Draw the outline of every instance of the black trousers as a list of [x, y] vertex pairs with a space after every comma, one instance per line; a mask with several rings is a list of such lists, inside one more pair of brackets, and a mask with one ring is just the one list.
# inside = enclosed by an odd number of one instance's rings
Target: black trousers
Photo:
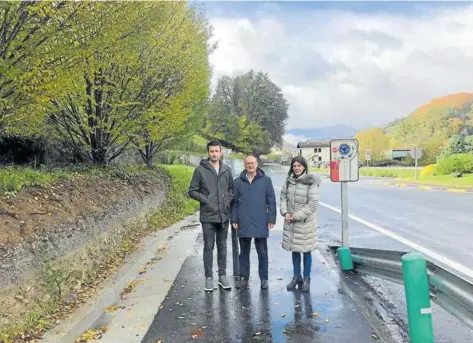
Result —
[[227, 238], [229, 221], [222, 223], [214, 223], [202, 222], [204, 244], [203, 255], [205, 277], [213, 277], [213, 254], [215, 243], [216, 241], [217, 248], [218, 276], [226, 275], [227, 249]]
[[[254, 238], [255, 246], [257, 252], [259, 265], [258, 264], [259, 276], [261, 280], [268, 280], [268, 257], [267, 238]], [[249, 278], [250, 272], [250, 260], [251, 242], [252, 238], [239, 238], [240, 246], [240, 252], [239, 259], [240, 277]]]

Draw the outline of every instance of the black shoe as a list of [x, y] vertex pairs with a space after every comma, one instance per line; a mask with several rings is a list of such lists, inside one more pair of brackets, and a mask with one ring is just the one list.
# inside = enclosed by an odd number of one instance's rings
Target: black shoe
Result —
[[298, 285], [300, 289], [301, 288], [303, 283], [303, 280], [301, 276], [294, 276], [292, 280], [287, 286], [287, 290], [290, 291], [295, 290]]
[[268, 280], [262, 280], [261, 283], [261, 289], [268, 289]]
[[302, 292], [309, 292], [310, 288], [310, 278], [304, 278], [304, 280], [301, 288], [300, 288]]
[[248, 280], [242, 277], [239, 282], [237, 288], [241, 290], [249, 288], [248, 287]]

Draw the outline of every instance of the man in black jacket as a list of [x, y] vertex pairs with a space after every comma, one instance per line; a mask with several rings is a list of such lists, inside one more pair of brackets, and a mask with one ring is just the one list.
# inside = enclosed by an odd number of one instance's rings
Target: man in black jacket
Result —
[[230, 167], [222, 163], [220, 159], [222, 151], [219, 141], [212, 141], [207, 144], [208, 155], [208, 159], [202, 159], [199, 166], [195, 170], [189, 188], [188, 193], [189, 197], [200, 202], [200, 220], [203, 228], [204, 246], [203, 255], [205, 274], [206, 279], [204, 291], [213, 291], [213, 252], [216, 240], [217, 248], [218, 270], [219, 279], [218, 285], [224, 289], [232, 289], [226, 277], [227, 243], [227, 236], [231, 211], [231, 204], [233, 197], [233, 177]]

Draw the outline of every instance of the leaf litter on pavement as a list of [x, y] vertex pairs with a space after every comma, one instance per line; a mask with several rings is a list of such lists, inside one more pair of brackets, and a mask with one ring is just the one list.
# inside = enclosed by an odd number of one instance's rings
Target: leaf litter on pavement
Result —
[[105, 333], [107, 329], [105, 329], [107, 328], [102, 326], [96, 330], [90, 329], [84, 332], [75, 342], [76, 343], [84, 343], [93, 342], [102, 338], [103, 334]]

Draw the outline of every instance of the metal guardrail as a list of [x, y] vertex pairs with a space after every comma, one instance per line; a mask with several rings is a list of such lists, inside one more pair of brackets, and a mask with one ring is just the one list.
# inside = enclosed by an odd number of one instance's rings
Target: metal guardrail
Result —
[[[473, 329], [473, 284], [465, 279], [427, 260], [427, 271], [429, 280], [430, 294], [431, 300], [472, 329]], [[404, 284], [401, 258], [408, 252], [391, 251], [374, 249], [356, 248], [350, 247], [351, 254], [355, 271], [360, 273], [374, 276], [389, 280], [399, 284]], [[335, 250], [340, 247], [332, 246], [330, 248]]]

